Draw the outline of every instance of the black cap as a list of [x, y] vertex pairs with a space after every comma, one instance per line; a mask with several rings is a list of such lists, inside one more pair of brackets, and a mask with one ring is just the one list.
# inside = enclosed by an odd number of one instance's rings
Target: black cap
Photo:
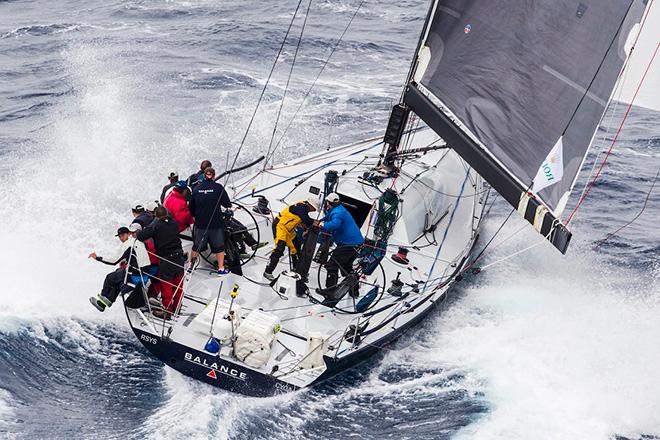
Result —
[[123, 226], [119, 228], [118, 228], [116, 236], [118, 237], [119, 235], [126, 234], [130, 233], [130, 232], [129, 228]]

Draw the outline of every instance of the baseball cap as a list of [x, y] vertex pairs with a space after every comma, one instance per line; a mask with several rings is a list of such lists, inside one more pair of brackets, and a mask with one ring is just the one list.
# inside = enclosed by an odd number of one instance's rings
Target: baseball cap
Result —
[[134, 211], [139, 212], [144, 211], [144, 206], [142, 204], [138, 203], [136, 203], [132, 209]]
[[309, 196], [306, 201], [307, 201], [307, 203], [314, 207], [317, 210], [319, 210], [319, 204], [318, 197], [316, 196]]
[[123, 226], [119, 228], [118, 227], [117, 234], [114, 236], [120, 236], [118, 235], [126, 234], [130, 232], [129, 228]]
[[340, 199], [338, 195], [335, 193], [331, 193], [327, 195], [325, 201], [331, 203], [331, 204], [335, 204], [339, 203]]
[[178, 173], [179, 172], [173, 171], [169, 173], [168, 178], [172, 179], [174, 178], [178, 178]]
[[130, 232], [135, 232], [140, 231], [142, 230], [142, 226], [138, 223], [134, 222], [129, 225], [128, 230]]
[[186, 189], [187, 187], [187, 182], [184, 180], [179, 180], [176, 184], [175, 186], [180, 189]]

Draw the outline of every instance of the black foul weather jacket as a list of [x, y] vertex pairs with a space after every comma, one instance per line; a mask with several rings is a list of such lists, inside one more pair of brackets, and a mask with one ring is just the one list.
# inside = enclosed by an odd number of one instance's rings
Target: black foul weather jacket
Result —
[[154, 218], [153, 214], [147, 211], [140, 213], [137, 217], [136, 216], [132, 222], [132, 223], [136, 223], [145, 228], [150, 225]]
[[189, 204], [190, 212], [195, 218], [195, 226], [204, 229], [216, 229], [223, 228], [224, 224], [221, 206], [227, 208], [231, 208], [231, 202], [226, 191], [222, 185], [211, 180], [204, 180], [194, 187]]
[[155, 253], [161, 258], [159, 266], [159, 276], [166, 280], [174, 278], [183, 272], [183, 264], [185, 260], [180, 239], [178, 235], [178, 225], [172, 218], [167, 217], [163, 219], [156, 218], [148, 227], [138, 232], [137, 239], [143, 241], [152, 238], [154, 243]]

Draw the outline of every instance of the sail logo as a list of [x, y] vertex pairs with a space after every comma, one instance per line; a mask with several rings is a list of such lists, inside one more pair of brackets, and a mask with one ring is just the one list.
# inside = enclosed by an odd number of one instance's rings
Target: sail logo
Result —
[[543, 189], [554, 184], [562, 179], [563, 175], [563, 137], [560, 137], [541, 165], [533, 181], [533, 191], [537, 193]]
[[558, 157], [555, 155], [553, 155], [547, 159], [542, 165], [541, 168], [547, 179], [550, 182], [554, 181], [554, 176], [551, 165], [558, 163]]

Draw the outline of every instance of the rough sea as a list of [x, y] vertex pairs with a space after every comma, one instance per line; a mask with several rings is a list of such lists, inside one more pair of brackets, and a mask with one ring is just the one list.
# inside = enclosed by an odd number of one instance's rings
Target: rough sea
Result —
[[[487, 268], [456, 285], [447, 301], [416, 328], [367, 362], [317, 388], [274, 398], [248, 398], [220, 391], [182, 376], [148, 355], [130, 331], [121, 306], [100, 315], [86, 300], [98, 292], [107, 268], [87, 258], [88, 252], [115, 248], [114, 230], [130, 220], [130, 205], [156, 198], [170, 170], [188, 176], [204, 158], [223, 170], [240, 142], [296, 6], [296, 1], [127, 0], [49, 1], [0, 1], [0, 204], [2, 208], [0, 314], [0, 437], [37, 439], [176, 438], [251, 439], [584, 439], [660, 439], [660, 181], [638, 219], [605, 242], [597, 242], [639, 214], [660, 165], [660, 112], [641, 108], [632, 110], [603, 173], [571, 225], [575, 240], [565, 257], [545, 243], [507, 259], [540, 240], [519, 218], [508, 222], [479, 263]], [[390, 106], [398, 99], [427, 7], [423, 0], [366, 1], [285, 135], [275, 161], [382, 134]], [[275, 139], [281, 136], [360, 1], [356, 0], [316, 0], [312, 4]], [[267, 150], [306, 9], [305, 1], [238, 161], [244, 163]], [[614, 103], [602, 125], [572, 202], [576, 200], [599, 153], [610, 145], [626, 106]], [[481, 246], [500, 226], [510, 209], [498, 201], [482, 232]]]

